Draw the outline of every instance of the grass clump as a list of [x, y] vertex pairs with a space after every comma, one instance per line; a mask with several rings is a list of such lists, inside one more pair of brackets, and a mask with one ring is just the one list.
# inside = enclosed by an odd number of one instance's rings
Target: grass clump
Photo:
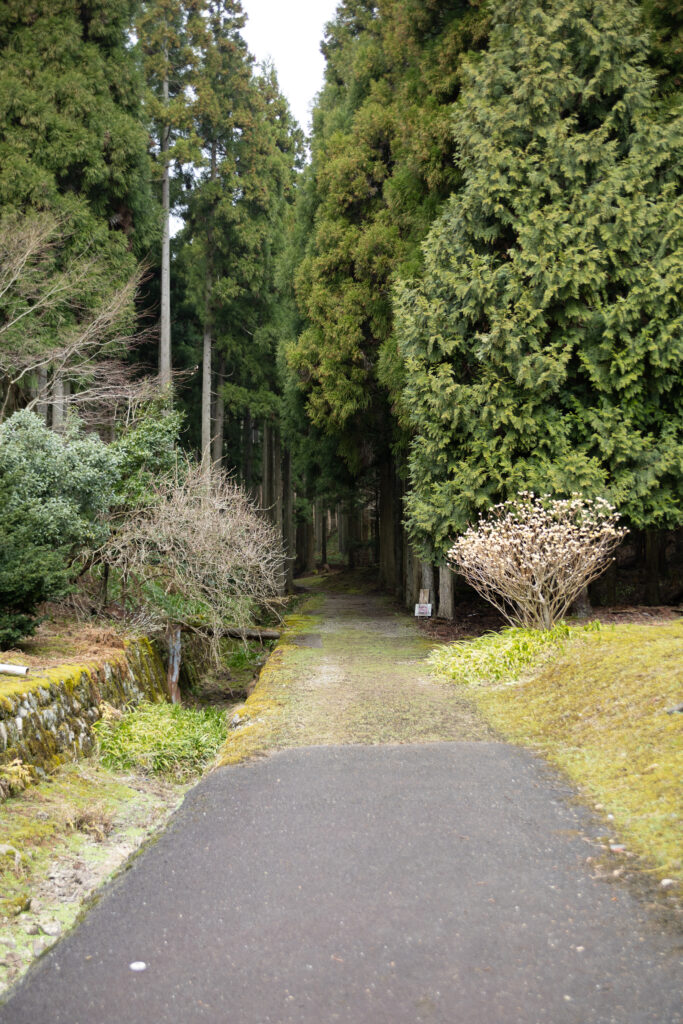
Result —
[[[490, 662], [496, 661], [497, 639], [489, 637], [456, 646], [478, 648], [480, 655], [472, 654], [471, 665], [487, 665], [477, 680], [494, 684], [471, 687], [467, 692], [492, 726], [507, 738], [539, 750], [566, 773], [593, 800], [614, 816], [612, 822], [630, 849], [649, 860], [653, 875], [682, 878], [680, 778], [683, 770], [682, 715], [666, 711], [680, 702], [683, 689], [683, 622], [662, 622], [650, 624], [604, 626], [597, 630], [573, 630], [565, 642], [553, 647], [553, 658], [544, 657], [541, 645], [541, 662], [513, 663], [509, 677], [503, 670], [491, 673]], [[450, 665], [448, 648], [433, 657], [433, 664]], [[467, 659], [461, 654], [450, 660], [461, 658], [458, 679], [462, 679]]]
[[213, 760], [227, 733], [226, 715], [221, 711], [213, 708], [197, 709], [162, 703], [143, 702], [120, 717], [106, 715], [95, 725], [101, 762], [108, 769], [120, 771], [134, 771], [165, 776], [176, 781], [182, 781], [201, 774]]
[[434, 670], [460, 684], [484, 685], [493, 682], [512, 682], [532, 663], [538, 663], [540, 658], [557, 653], [571, 637], [591, 629], [599, 628], [599, 623], [593, 623], [585, 627], [573, 628], [561, 621], [548, 631], [522, 627], [510, 627], [495, 633], [488, 633], [476, 639], [456, 642], [435, 649], [430, 656], [429, 663]]

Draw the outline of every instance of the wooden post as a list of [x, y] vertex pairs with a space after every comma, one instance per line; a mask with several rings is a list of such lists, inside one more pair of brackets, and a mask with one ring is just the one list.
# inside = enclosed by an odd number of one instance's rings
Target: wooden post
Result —
[[166, 631], [166, 636], [168, 648], [168, 662], [167, 685], [169, 695], [173, 704], [181, 704], [181, 695], [178, 681], [180, 672], [182, 644], [180, 626], [173, 624], [169, 624]]

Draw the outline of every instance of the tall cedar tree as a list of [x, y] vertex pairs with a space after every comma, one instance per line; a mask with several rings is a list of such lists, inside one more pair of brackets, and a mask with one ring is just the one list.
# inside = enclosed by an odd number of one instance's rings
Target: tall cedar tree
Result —
[[395, 585], [394, 551], [397, 547], [398, 491], [394, 462], [403, 441], [393, 413], [404, 380], [393, 331], [391, 284], [401, 267], [412, 273], [420, 264], [420, 244], [440, 206], [457, 182], [448, 111], [460, 88], [460, 68], [464, 52], [485, 43], [487, 19], [482, 3], [459, 0], [426, 3], [415, 0], [344, 0], [328, 29], [323, 48], [327, 63], [325, 85], [314, 111], [312, 147], [312, 200], [307, 203], [310, 220], [308, 249], [297, 273], [297, 294], [305, 326], [295, 342], [288, 344], [287, 359], [306, 396], [307, 412], [315, 427], [333, 437], [346, 466], [340, 469], [340, 481], [349, 468], [363, 485], [380, 488], [380, 561], [382, 580], [389, 588]]
[[85, 318], [132, 275], [138, 259], [146, 255], [156, 231], [157, 210], [152, 197], [146, 131], [140, 118], [143, 86], [128, 40], [133, 5], [130, 0], [95, 0], [85, 5], [67, 0], [52, 0], [27, 4], [20, 0], [6, 0], [0, 7], [0, 208], [5, 222], [23, 230], [17, 218], [33, 217], [36, 224], [53, 223], [43, 266], [63, 282], [72, 267], [90, 263], [88, 275], [71, 275], [72, 285], [64, 303], [53, 308], [52, 331], [30, 339], [32, 347], [55, 345], [54, 331], [68, 330], [79, 317]]
[[410, 531], [426, 550], [443, 551], [450, 536], [490, 504], [525, 488], [564, 496], [572, 491], [608, 497], [636, 527], [668, 527], [681, 522], [682, 399], [680, 373], [683, 344], [683, 209], [679, 200], [683, 128], [680, 117], [655, 115], [655, 79], [646, 64], [648, 53], [636, 6], [625, 0], [510, 0], [498, 10], [488, 52], [472, 63], [453, 120], [463, 186], [450, 200], [424, 243], [425, 270], [421, 281], [400, 285], [396, 298], [397, 327], [407, 372], [404, 404], [415, 434], [410, 460], [411, 490], [407, 502]]
[[196, 67], [196, 36], [204, 33], [205, 0], [144, 0], [138, 9], [135, 27], [147, 86], [146, 113], [153, 135], [156, 163], [161, 189], [162, 218], [161, 260], [159, 350], [159, 377], [162, 388], [170, 388], [172, 368], [171, 337], [171, 286], [170, 217], [173, 204], [171, 196], [171, 175], [173, 162], [180, 166], [197, 155], [196, 141], [192, 132], [192, 88]]
[[[243, 463], [245, 435], [241, 422], [276, 417], [279, 403], [276, 359], [278, 292], [275, 266], [285, 243], [286, 212], [293, 199], [295, 168], [300, 161], [303, 138], [278, 87], [274, 71], [268, 66], [256, 75], [239, 30], [245, 21], [239, 3], [214, 4], [209, 20], [196, 82], [195, 123], [205, 160], [190, 188], [186, 226], [179, 239], [178, 261], [186, 292], [185, 312], [200, 323], [203, 336], [203, 407], [201, 448], [207, 460], [212, 440], [214, 462], [223, 456], [223, 432], [232, 437], [230, 461], [234, 468]], [[211, 419], [210, 399], [213, 395], [213, 415]]]

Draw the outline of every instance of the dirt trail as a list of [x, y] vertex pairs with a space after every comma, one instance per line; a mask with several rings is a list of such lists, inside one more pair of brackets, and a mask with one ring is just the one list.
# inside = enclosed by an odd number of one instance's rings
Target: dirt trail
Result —
[[490, 730], [467, 701], [429, 674], [425, 659], [434, 644], [420, 633], [415, 623], [383, 595], [327, 589], [325, 579], [314, 582], [298, 614], [289, 619], [282, 643], [272, 657], [252, 697], [239, 712], [240, 722], [224, 749], [224, 764], [240, 759], [240, 755], [290, 747], [345, 744], [424, 743], [444, 741], [492, 739]]

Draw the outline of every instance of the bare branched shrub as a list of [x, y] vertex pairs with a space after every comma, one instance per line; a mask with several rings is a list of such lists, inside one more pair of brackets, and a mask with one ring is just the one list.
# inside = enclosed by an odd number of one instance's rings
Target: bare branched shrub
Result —
[[456, 541], [447, 555], [453, 569], [461, 574], [473, 588], [498, 609], [511, 623], [536, 628], [549, 629], [564, 616], [582, 589], [599, 576], [610, 564], [612, 554], [627, 531], [617, 527], [618, 515], [605, 499], [586, 499], [576, 496], [566, 499], [540, 498], [529, 492], [521, 492], [518, 499], [495, 506], [490, 514]]
[[276, 596], [281, 586], [284, 562], [282, 543], [278, 533], [241, 487], [219, 472], [210, 476], [198, 466], [187, 464], [177, 479], [159, 485], [150, 502], [117, 522], [116, 527], [102, 553], [103, 561], [120, 570], [129, 588], [135, 588], [136, 601], [147, 626], [167, 627], [171, 623], [184, 626], [207, 638], [215, 653], [227, 627], [244, 629], [253, 624], [255, 611]]

